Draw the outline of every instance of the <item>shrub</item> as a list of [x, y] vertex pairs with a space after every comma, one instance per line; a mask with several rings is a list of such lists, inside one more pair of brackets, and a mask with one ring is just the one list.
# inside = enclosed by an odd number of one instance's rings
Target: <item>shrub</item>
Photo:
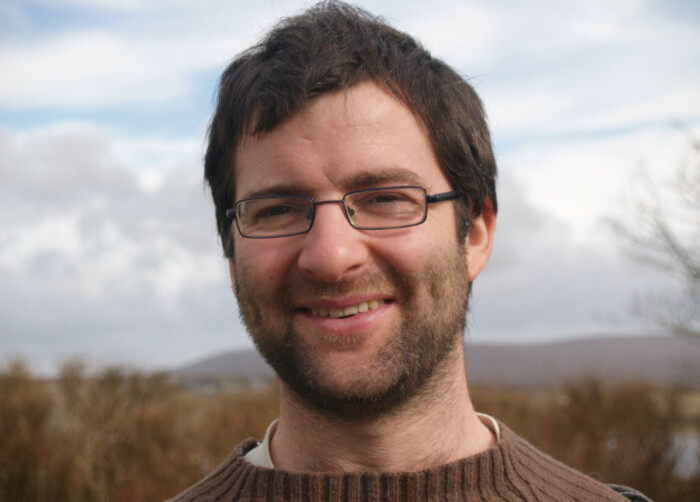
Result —
[[52, 450], [51, 439], [48, 429], [48, 424], [51, 408], [50, 396], [44, 384], [33, 379], [22, 362], [16, 360], [10, 366], [8, 371], [0, 375], [0, 500], [40, 500], [44, 498], [48, 453]]
[[700, 492], [700, 472], [690, 479], [681, 479], [674, 473], [680, 457], [675, 439], [682, 424], [677, 393], [673, 391], [662, 391], [645, 384], [607, 385], [594, 378], [566, 384], [559, 392], [535, 392], [477, 389], [473, 396], [477, 409], [494, 415], [541, 449], [567, 464], [603, 482], [629, 485], [641, 491], [654, 500], [695, 500], [692, 494]]
[[[277, 416], [277, 395], [273, 389], [258, 391], [242, 389], [206, 394], [185, 390], [164, 374], [147, 375], [114, 368], [89, 376], [81, 364], [74, 362], [65, 365], [55, 383], [33, 378], [22, 363], [14, 362], [0, 376], [0, 500], [85, 501], [161, 500], [176, 494], [212, 470], [243, 438], [262, 437], [269, 422]], [[658, 501], [692, 501], [700, 490], [700, 473], [688, 479], [677, 476], [679, 432], [698, 434], [699, 407], [680, 406], [678, 393], [640, 385], [609, 386], [593, 379], [572, 383], [557, 391], [532, 391], [478, 388], [471, 391], [478, 410], [490, 413], [548, 453], [570, 465], [601, 480], [631, 485]]]

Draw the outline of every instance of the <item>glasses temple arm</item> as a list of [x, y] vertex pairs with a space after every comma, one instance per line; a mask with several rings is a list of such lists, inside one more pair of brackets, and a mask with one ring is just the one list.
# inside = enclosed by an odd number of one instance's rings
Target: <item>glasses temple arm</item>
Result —
[[437, 194], [426, 194], [426, 200], [428, 204], [449, 200], [454, 200], [460, 197], [459, 193], [455, 191], [446, 192]]

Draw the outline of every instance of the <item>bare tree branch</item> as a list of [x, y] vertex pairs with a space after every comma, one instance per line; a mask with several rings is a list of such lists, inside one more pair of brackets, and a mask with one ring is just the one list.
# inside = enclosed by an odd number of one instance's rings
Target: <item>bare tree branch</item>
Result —
[[688, 151], [679, 165], [673, 178], [669, 180], [658, 180], [653, 178], [642, 168], [634, 180], [634, 188], [639, 190], [634, 196], [626, 200], [621, 214], [609, 220], [611, 227], [625, 244], [625, 248], [632, 258], [641, 263], [667, 273], [679, 281], [680, 291], [678, 295], [648, 295], [636, 301], [634, 311], [638, 316], [679, 335], [700, 337], [700, 140], [690, 135]]

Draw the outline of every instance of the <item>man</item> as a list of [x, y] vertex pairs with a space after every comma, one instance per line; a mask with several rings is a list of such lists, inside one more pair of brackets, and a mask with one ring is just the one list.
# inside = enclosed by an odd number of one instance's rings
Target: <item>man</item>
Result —
[[433, 58], [412, 39], [364, 12], [344, 4], [329, 1], [282, 22], [262, 42], [237, 58], [222, 75], [217, 108], [211, 126], [204, 170], [215, 202], [218, 226], [242, 317], [257, 347], [279, 376], [280, 413], [262, 441], [245, 440], [214, 472], [174, 500], [369, 500], [626, 500], [622, 495], [544, 455], [493, 418], [477, 414], [469, 400], [462, 343], [470, 286], [486, 264], [492, 249], [496, 218], [496, 167], [481, 103], [473, 89], [448, 66]]

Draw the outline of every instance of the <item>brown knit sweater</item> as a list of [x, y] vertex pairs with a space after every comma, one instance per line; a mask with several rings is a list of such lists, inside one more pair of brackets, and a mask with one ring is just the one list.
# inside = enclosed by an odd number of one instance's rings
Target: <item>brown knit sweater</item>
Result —
[[345, 501], [367, 502], [394, 501], [621, 501], [627, 500], [603, 484], [568, 467], [540, 451], [500, 423], [502, 436], [498, 444], [487, 451], [437, 468], [411, 473], [295, 473], [255, 467], [242, 457], [257, 443], [251, 438], [238, 445], [229, 457], [204, 479], [174, 498], [171, 502], [202, 501], [272, 501], [278, 502]]

